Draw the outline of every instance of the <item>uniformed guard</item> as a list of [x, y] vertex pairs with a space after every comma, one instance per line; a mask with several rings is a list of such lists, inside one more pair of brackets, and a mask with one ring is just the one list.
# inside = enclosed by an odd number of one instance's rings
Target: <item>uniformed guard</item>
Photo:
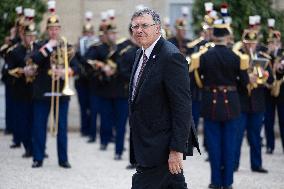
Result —
[[[8, 73], [8, 68], [9, 66], [7, 60], [8, 55], [11, 50], [9, 49], [13, 46], [10, 39], [10, 36], [7, 36], [5, 39], [4, 43], [1, 47], [0, 54], [1, 58], [3, 58], [3, 66], [1, 72], [1, 80], [3, 83], [5, 87], [5, 129], [4, 133], [7, 134], [13, 134], [13, 102], [11, 98], [11, 89], [12, 79], [10, 75]], [[10, 146], [12, 147], [20, 147], [19, 143], [14, 140], [12, 141], [15, 143]]]
[[[214, 14], [214, 12], [212, 15], [213, 9], [213, 5], [211, 2], [207, 2], [206, 4], [205, 2], [205, 9], [207, 13], [204, 17], [204, 21], [203, 21], [201, 26], [202, 28], [199, 38], [187, 43], [186, 45], [189, 50], [188, 49], [189, 55], [191, 57], [191, 53], [195, 53], [199, 51], [201, 47], [206, 46], [206, 48], [210, 48], [214, 46], [212, 42], [212, 35], [213, 27], [212, 27], [214, 22], [217, 18]], [[193, 118], [196, 129], [198, 129], [199, 122], [200, 116], [200, 107], [202, 96], [201, 90], [197, 83], [194, 74], [190, 64], [189, 68], [191, 83], [190, 81], [190, 86], [192, 97], [192, 110]]]
[[273, 75], [275, 79], [274, 83], [266, 89], [266, 107], [264, 124], [265, 124], [266, 149], [266, 154], [273, 154], [275, 147], [275, 136], [274, 132], [275, 116], [276, 106], [277, 108], [278, 116], [282, 146], [283, 151], [284, 153], [284, 97], [283, 99], [284, 92], [283, 77], [278, 77], [278, 74], [281, 73], [281, 69], [283, 69], [283, 65], [282, 61], [284, 57], [284, 51], [281, 45], [281, 33], [275, 29], [275, 19], [271, 18], [267, 20], [268, 22], [269, 31], [267, 40], [268, 46], [268, 54], [271, 56], [272, 60], [273, 71]]
[[128, 106], [127, 95], [128, 81], [121, 73], [120, 66], [117, 61], [120, 56], [121, 51], [127, 47], [124, 46], [128, 43], [122, 43], [120, 44], [116, 42], [116, 26], [111, 22], [107, 22], [100, 26], [101, 30], [104, 34], [104, 40], [101, 45], [92, 48], [87, 52], [86, 57], [88, 64], [92, 65], [94, 69], [94, 76], [92, 80], [92, 97], [98, 99], [99, 99], [99, 108], [101, 116], [101, 125], [100, 129], [101, 139], [101, 143], [100, 150], [106, 150], [107, 146], [111, 139], [113, 126], [115, 129], [115, 140], [116, 144], [115, 153], [115, 159], [120, 161], [124, 146], [124, 142], [125, 128], [128, 115]]
[[80, 109], [80, 121], [81, 125], [80, 130], [82, 136], [89, 136], [90, 138], [89, 142], [94, 142], [95, 140], [95, 136], [91, 135], [91, 120], [90, 95], [90, 91], [89, 87], [90, 81], [86, 70], [85, 69], [84, 64], [85, 60], [84, 58], [85, 54], [91, 45], [98, 42], [98, 39], [95, 37], [94, 32], [94, 27], [92, 23], [91, 23], [93, 15], [93, 13], [89, 11], [85, 13], [85, 18], [86, 20], [84, 26], [83, 24], [82, 36], [80, 37], [76, 53], [76, 57], [79, 62], [80, 74], [78, 74], [75, 78], [75, 87], [77, 91], [78, 98]]
[[6, 39], [6, 43], [1, 47], [1, 55], [4, 59], [4, 64], [2, 70], [2, 81], [4, 82], [5, 86], [5, 118], [6, 128], [8, 132], [12, 132], [13, 136], [13, 144], [9, 147], [12, 148], [16, 148], [20, 147], [20, 140], [14, 133], [15, 128], [16, 130], [16, 126], [14, 122], [14, 110], [16, 107], [12, 97], [12, 92], [13, 84], [16, 80], [8, 73], [9, 67], [9, 61], [7, 61], [12, 51], [20, 44], [24, 37], [24, 28], [25, 18], [24, 16], [22, 7], [18, 6], [20, 7], [16, 7], [17, 17], [15, 22], [15, 26], [10, 30], [10, 36]]
[[242, 42], [236, 43], [233, 49], [237, 52], [242, 53], [249, 55], [250, 61], [249, 75], [250, 77], [250, 84], [247, 89], [241, 87], [239, 92], [240, 96], [242, 112], [241, 114], [237, 139], [236, 155], [235, 164], [235, 171], [237, 171], [239, 167], [240, 154], [241, 150], [241, 146], [245, 130], [247, 131], [247, 137], [249, 142], [250, 148], [250, 154], [251, 170], [254, 172], [265, 173], [269, 172], [262, 167], [261, 148], [261, 138], [260, 136], [265, 109], [265, 87], [266, 83], [272, 84], [273, 80], [271, 69], [270, 65], [269, 67], [270, 56], [265, 53], [261, 51], [256, 51], [258, 43], [258, 31], [253, 29], [246, 29], [243, 34]]
[[[37, 33], [35, 25], [31, 19], [29, 22], [25, 24], [25, 33], [23, 42], [16, 47], [11, 53], [9, 60], [9, 74], [14, 77], [15, 81], [13, 84], [12, 92], [12, 96], [17, 108], [14, 109], [14, 117], [15, 125], [14, 134], [24, 146], [25, 152], [22, 157], [27, 158], [32, 156], [32, 137], [31, 139], [32, 131], [33, 110], [32, 107], [32, 83], [35, 77], [36, 71], [36, 65], [32, 61], [30, 57], [33, 49], [36, 38]], [[32, 17], [35, 15], [31, 15]]]
[[95, 62], [88, 62], [87, 59], [94, 56], [97, 52], [97, 48], [102, 44], [107, 42], [108, 41], [105, 29], [107, 26], [108, 17], [108, 13], [105, 11], [101, 13], [101, 23], [100, 23], [98, 32], [99, 40], [98, 42], [91, 45], [86, 52], [84, 58], [85, 58], [85, 62], [84, 67], [88, 76], [90, 79], [89, 86], [90, 98], [90, 102], [91, 122], [91, 126], [89, 138], [88, 142], [92, 143], [96, 141], [97, 131], [97, 115], [99, 114], [100, 110], [99, 111], [100, 104], [100, 100], [96, 94], [95, 90], [96, 89], [92, 86], [94, 81], [95, 83], [95, 77], [101, 77], [101, 71], [94, 65], [96, 64], [89, 64]]
[[186, 30], [187, 24], [185, 19], [183, 18], [178, 18], [175, 23], [175, 26], [176, 32], [175, 36], [167, 40], [169, 41], [175, 45], [181, 52], [184, 56], [188, 55], [189, 54], [188, 50], [189, 50], [186, 46], [187, 43], [191, 41], [190, 40], [186, 38]]
[[239, 77], [241, 85], [246, 86], [249, 81], [248, 75], [246, 71], [248, 67], [248, 61], [243, 57], [232, 52], [227, 46], [229, 39], [231, 29], [229, 24], [225, 23], [224, 19], [219, 19], [214, 21], [213, 30], [213, 41], [215, 46], [209, 49], [204, 46], [199, 52], [192, 55], [192, 68], [195, 72], [196, 77], [198, 77], [200, 87], [203, 89], [201, 107], [201, 113], [204, 119], [205, 133], [206, 141], [211, 169], [211, 182], [208, 188], [219, 189], [225, 189], [232, 188], [233, 181], [234, 161], [234, 147], [238, 124], [238, 119], [240, 115], [240, 103], [237, 88], [237, 77]]
[[[43, 163], [46, 139], [46, 133], [49, 114], [50, 116], [50, 130], [52, 134], [57, 136], [57, 142], [58, 162], [60, 167], [66, 168], [70, 168], [71, 166], [68, 161], [67, 150], [67, 118], [69, 103], [69, 96], [73, 93], [69, 87], [68, 80], [69, 76], [77, 72], [76, 62], [75, 59], [71, 59], [73, 50], [67, 43], [65, 38], [60, 36], [61, 27], [59, 18], [55, 13], [55, 1], [48, 1], [49, 9], [51, 13], [47, 20], [47, 29], [48, 39], [39, 43], [40, 48], [35, 49], [31, 57], [33, 62], [38, 66], [37, 75], [33, 83], [34, 111], [33, 120], [33, 162], [32, 167], [34, 168], [41, 167]], [[70, 62], [72, 68], [68, 67]]]

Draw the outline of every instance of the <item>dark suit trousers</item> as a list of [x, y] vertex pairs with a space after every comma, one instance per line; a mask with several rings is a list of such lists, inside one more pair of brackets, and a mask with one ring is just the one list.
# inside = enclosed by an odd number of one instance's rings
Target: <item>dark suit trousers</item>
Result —
[[151, 168], [143, 168], [138, 166], [135, 173], [132, 178], [132, 188], [130, 189], [187, 189], [187, 185], [185, 181], [185, 177], [184, 177], [183, 173], [177, 174], [178, 175], [173, 175], [169, 172], [168, 165], [164, 165], [162, 166]]

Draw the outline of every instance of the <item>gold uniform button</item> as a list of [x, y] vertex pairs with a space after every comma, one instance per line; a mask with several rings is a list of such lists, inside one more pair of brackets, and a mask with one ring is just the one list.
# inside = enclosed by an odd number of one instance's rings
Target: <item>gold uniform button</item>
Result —
[[225, 103], [228, 104], [228, 100], [225, 100]]
[[215, 100], [213, 100], [213, 104], [216, 104], [217, 101]]
[[222, 90], [225, 92], [223, 93], [227, 93], [227, 89]]
[[218, 91], [215, 89], [213, 89], [213, 93], [216, 93]]

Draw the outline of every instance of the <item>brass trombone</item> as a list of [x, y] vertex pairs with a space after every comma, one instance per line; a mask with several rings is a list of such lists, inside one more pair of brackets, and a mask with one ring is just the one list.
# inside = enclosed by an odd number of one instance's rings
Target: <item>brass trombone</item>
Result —
[[[73, 57], [72, 51], [68, 51], [67, 45], [67, 41], [65, 37], [61, 37], [56, 51], [51, 58], [51, 75], [52, 79], [51, 88], [51, 95], [50, 93], [51, 99], [50, 120], [50, 133], [54, 136], [56, 136], [58, 132], [59, 110], [59, 97], [63, 95], [67, 96], [71, 96], [75, 94], [73, 90], [70, 88], [69, 81], [69, 56], [71, 60], [72, 55]], [[54, 70], [62, 68], [64, 65], [64, 84], [62, 92], [60, 92], [60, 78], [55, 74]], [[55, 109], [55, 113], [54, 115], [54, 111]]]

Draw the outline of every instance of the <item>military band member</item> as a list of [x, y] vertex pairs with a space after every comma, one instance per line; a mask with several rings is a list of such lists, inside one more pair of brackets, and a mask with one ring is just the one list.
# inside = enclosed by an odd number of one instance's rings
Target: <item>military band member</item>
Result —
[[101, 116], [101, 128], [100, 126], [101, 143], [100, 150], [106, 150], [107, 146], [111, 139], [113, 126], [115, 129], [115, 141], [116, 145], [115, 152], [115, 159], [120, 160], [123, 152], [124, 144], [125, 127], [128, 115], [128, 108], [127, 95], [128, 81], [121, 73], [120, 66], [117, 61], [120, 57], [121, 50], [122, 51], [127, 43], [116, 44], [116, 26], [111, 22], [107, 22], [101, 24], [100, 29], [104, 36], [104, 40], [101, 45], [90, 48], [86, 55], [87, 62], [94, 66], [94, 76], [91, 81], [92, 97], [93, 101], [99, 101], [99, 109]]
[[283, 77], [279, 76], [279, 73], [281, 73], [283, 68], [283, 64], [284, 50], [282, 49], [281, 38], [281, 33], [275, 29], [275, 19], [268, 19], [269, 32], [267, 40], [268, 44], [268, 54], [272, 57], [273, 75], [275, 79], [274, 83], [267, 89], [266, 94], [266, 108], [264, 124], [265, 124], [266, 149], [266, 154], [273, 154], [275, 147], [275, 136], [274, 132], [275, 116], [276, 107], [277, 109], [281, 138], [283, 153], [284, 151], [284, 102], [283, 93], [284, 95]]
[[208, 188], [220, 189], [224, 189], [232, 188], [233, 181], [234, 161], [234, 149], [233, 147], [236, 141], [236, 136], [238, 124], [238, 119], [240, 115], [240, 103], [237, 88], [237, 77], [239, 77], [242, 85], [246, 86], [249, 81], [247, 72], [248, 64], [242, 56], [239, 56], [230, 50], [227, 46], [230, 34], [230, 25], [226, 23], [222, 18], [215, 21], [213, 28], [213, 41], [215, 46], [209, 49], [204, 46], [199, 52], [192, 55], [192, 67], [195, 71], [196, 78], [199, 78], [199, 85], [203, 88], [201, 107], [201, 114], [204, 119], [205, 135], [211, 170], [211, 182]]
[[[205, 9], [207, 13], [204, 17], [204, 21], [202, 23], [202, 30], [201, 30], [199, 38], [196, 39], [190, 42], [186, 45], [189, 50], [189, 56], [190, 54], [199, 52], [202, 46], [206, 46], [206, 48], [210, 48], [214, 46], [212, 42], [212, 36], [213, 26], [212, 28], [213, 23], [216, 18], [215, 15], [213, 18], [211, 14], [209, 13], [213, 11], [213, 10], [211, 6], [208, 7], [208, 3], [209, 5], [213, 4], [211, 2], [207, 2], [206, 4], [205, 2]], [[202, 94], [201, 90], [196, 81], [193, 70], [192, 71], [191, 66], [189, 66], [190, 78], [191, 80], [190, 85], [192, 97], [192, 111], [194, 123], [196, 128], [198, 128], [200, 116], [200, 106], [202, 98]], [[204, 144], [205, 146], [205, 142], [204, 140]]]
[[99, 40], [98, 42], [91, 45], [86, 52], [84, 57], [82, 57], [86, 59], [85, 60], [84, 68], [89, 78], [90, 103], [91, 125], [89, 137], [88, 143], [89, 142], [91, 143], [96, 141], [97, 131], [97, 116], [99, 113], [100, 100], [99, 99], [92, 84], [95, 80], [95, 77], [100, 76], [101, 76], [101, 70], [97, 68], [95, 64], [91, 64], [87, 63], [87, 59], [92, 58], [96, 53], [97, 49], [100, 45], [108, 42], [108, 40], [106, 32], [104, 31], [106, 27], [108, 18], [107, 12], [101, 12], [101, 21], [98, 32]]
[[82, 36], [80, 37], [77, 49], [76, 56], [80, 64], [79, 63], [80, 72], [75, 79], [75, 87], [77, 91], [78, 98], [80, 109], [80, 121], [81, 125], [80, 130], [82, 136], [90, 136], [90, 138], [89, 142], [94, 142], [95, 140], [95, 136], [91, 135], [91, 131], [92, 127], [91, 126], [91, 122], [90, 93], [90, 87], [89, 89], [90, 81], [87, 72], [84, 66], [85, 59], [84, 57], [86, 53], [90, 46], [97, 42], [98, 42], [98, 40], [94, 35], [94, 27], [91, 22], [92, 16], [92, 12], [86, 12], [85, 14], [86, 22], [83, 27], [82, 34]]
[[186, 38], [186, 30], [187, 24], [185, 19], [183, 18], [178, 18], [175, 23], [176, 35], [168, 40], [169, 41], [175, 45], [181, 52], [184, 56], [188, 55], [189, 54], [188, 50], [189, 50], [186, 46], [187, 44], [190, 40]]
[[23, 42], [16, 47], [11, 53], [9, 60], [9, 74], [15, 78], [15, 82], [13, 84], [12, 92], [12, 96], [17, 108], [14, 109], [14, 115], [15, 125], [14, 134], [24, 146], [26, 152], [23, 154], [23, 158], [32, 157], [32, 140], [31, 136], [32, 132], [33, 109], [32, 102], [32, 83], [36, 73], [36, 66], [32, 62], [30, 58], [36, 38], [37, 33], [35, 29], [35, 23], [28, 23], [25, 27], [25, 33], [24, 37]]
[[[5, 129], [4, 133], [7, 134], [13, 134], [13, 117], [12, 119], [13, 113], [13, 102], [11, 96], [11, 92], [12, 80], [13, 80], [9, 74], [8, 73], [8, 69], [9, 67], [7, 59], [8, 56], [10, 51], [12, 50], [9, 49], [13, 46], [10, 40], [10, 36], [7, 36], [5, 39], [4, 43], [1, 47], [0, 55], [3, 60], [3, 66], [1, 72], [1, 80], [5, 86]], [[20, 142], [13, 140], [14, 143], [10, 146], [13, 147], [20, 147], [19, 143]]]
[[13, 113], [14, 115], [15, 104], [12, 98], [12, 93], [13, 83], [15, 82], [13, 77], [8, 73], [9, 67], [9, 63], [7, 60], [13, 50], [20, 44], [24, 37], [24, 32], [25, 16], [24, 16], [22, 7], [18, 7], [16, 8], [17, 16], [15, 24], [15, 25], [10, 31], [10, 35], [7, 39], [5, 44], [1, 47], [1, 55], [4, 59], [4, 65], [2, 69], [2, 81], [4, 82], [5, 86], [5, 118], [7, 130], [8, 132], [12, 132], [13, 136], [13, 144], [9, 147], [13, 148], [17, 148], [20, 147], [20, 139], [14, 134], [14, 130], [16, 130], [16, 126], [14, 122], [14, 118]]
[[240, 157], [241, 147], [242, 142], [245, 130], [247, 131], [247, 137], [249, 142], [250, 148], [250, 158], [251, 170], [254, 172], [265, 173], [269, 172], [262, 167], [261, 148], [261, 136], [260, 136], [265, 109], [265, 87], [266, 83], [272, 84], [273, 80], [271, 69], [269, 65], [269, 56], [262, 52], [257, 52], [256, 50], [258, 43], [258, 31], [253, 29], [246, 29], [243, 34], [243, 43], [237, 43], [233, 49], [242, 53], [249, 55], [250, 61], [249, 75], [250, 77], [250, 85], [246, 88], [241, 87], [239, 92], [240, 96], [242, 113], [241, 114], [237, 139], [236, 155], [235, 164], [235, 171], [238, 171]]
[[[57, 117], [57, 120], [49, 119], [53, 122], [58, 122], [58, 128], [57, 125], [53, 133], [57, 134], [57, 142], [58, 162], [60, 167], [66, 168], [70, 168], [71, 166], [68, 160], [67, 149], [67, 119], [69, 103], [70, 99], [62, 89], [66, 84], [68, 75], [72, 75], [76, 70], [76, 62], [73, 58], [70, 62], [72, 68], [69, 67], [66, 73], [65, 67], [62, 63], [60, 54], [65, 54], [66, 48], [63, 52], [61, 44], [64, 40], [60, 37], [61, 27], [58, 16], [53, 11], [47, 20], [47, 29], [48, 39], [39, 43], [40, 48], [35, 50], [31, 57], [33, 61], [38, 67], [37, 75], [33, 84], [34, 109], [33, 122], [33, 162], [32, 167], [34, 168], [41, 167], [43, 163], [46, 139], [46, 135], [49, 112], [51, 117]], [[54, 5], [49, 9], [54, 11], [55, 1], [48, 1]], [[56, 99], [54, 105], [51, 104], [53, 97]], [[67, 51], [68, 55], [70, 50]], [[64, 62], [66, 66], [65, 59]], [[69, 61], [70, 57], [68, 57]]]
[[[212, 2], [207, 2], [203, 5], [205, 6], [206, 14], [203, 19], [203, 22], [201, 23], [202, 29], [200, 33], [200, 37], [188, 43], [187, 44], [187, 48], [190, 48], [189, 52], [192, 53], [196, 53], [202, 50], [200, 49], [204, 47], [205, 47], [209, 49], [210, 48], [214, 47], [214, 43], [212, 41], [213, 27], [212, 27], [214, 22], [217, 18], [216, 13], [213, 9], [213, 5]], [[189, 67], [189, 71], [190, 79], [191, 79], [190, 86], [192, 98], [192, 110], [193, 120], [197, 131], [199, 124], [201, 107], [202, 95], [202, 90], [198, 80], [197, 82], [195, 75], [195, 74], [192, 68], [192, 64], [190, 63]], [[206, 139], [204, 136], [203, 141], [203, 145], [205, 150], [207, 151]], [[208, 161], [208, 157], [204, 160]], [[204, 133], [204, 128], [203, 131]]]

